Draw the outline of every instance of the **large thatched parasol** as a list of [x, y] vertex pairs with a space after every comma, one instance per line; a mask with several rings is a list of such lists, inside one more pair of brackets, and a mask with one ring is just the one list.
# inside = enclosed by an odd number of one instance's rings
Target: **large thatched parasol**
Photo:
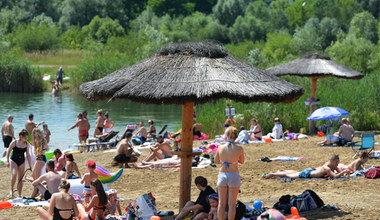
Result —
[[109, 98], [114, 99], [121, 98], [148, 104], [182, 104], [182, 135], [181, 152], [176, 153], [181, 157], [180, 180], [180, 209], [190, 200], [191, 172], [191, 164], [193, 153], [193, 103], [204, 103], [212, 99], [227, 98], [246, 103], [259, 101], [274, 102], [290, 102], [299, 98], [303, 93], [303, 88], [289, 83], [248, 64], [228, 54], [225, 48], [220, 44], [210, 41], [201, 41], [197, 42], [174, 43], [160, 50], [152, 56], [132, 66], [118, 70], [101, 79], [82, 84], [80, 88], [81, 93], [89, 100], [96, 100]]
[[[313, 52], [308, 52], [297, 59], [293, 61], [286, 63], [273, 67], [267, 69], [267, 71], [276, 75], [276, 76], [289, 75], [294, 75], [304, 77], [310, 77], [312, 80], [312, 84], [311, 95], [313, 99], [316, 99], [317, 89], [317, 79], [325, 77], [334, 77], [350, 79], [360, 79], [365, 76], [361, 73], [356, 71], [346, 66], [333, 61], [330, 57]], [[314, 133], [315, 123], [314, 121], [309, 121], [309, 129], [311, 134]], [[313, 113], [317, 107], [314, 105], [310, 105], [310, 113]]]

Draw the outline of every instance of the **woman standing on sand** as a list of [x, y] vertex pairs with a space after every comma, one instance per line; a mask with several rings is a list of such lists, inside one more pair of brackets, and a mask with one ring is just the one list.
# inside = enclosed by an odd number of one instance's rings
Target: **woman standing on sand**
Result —
[[[26, 129], [22, 129], [19, 133], [19, 138], [16, 140], [12, 141], [7, 152], [6, 160], [7, 162], [7, 167], [11, 168], [12, 175], [11, 182], [11, 189], [10, 196], [13, 197], [14, 195], [14, 185], [16, 182], [16, 177], [18, 181], [17, 188], [17, 189], [19, 197], [21, 197], [22, 190], [23, 184], [22, 177], [23, 179], [23, 174], [25, 170], [25, 152], [29, 165], [29, 167], [32, 167], [30, 154], [27, 140], [28, 138], [28, 132]], [[10, 153], [13, 149], [13, 152], [11, 158], [9, 158]]]
[[[48, 151], [48, 145], [46, 140], [43, 136], [43, 133], [38, 128], [34, 128], [32, 131], [32, 141], [34, 148], [34, 152], [36, 159], [36, 161], [33, 167], [32, 177], [34, 180], [38, 179], [41, 175], [43, 167], [44, 167], [47, 160], [45, 154], [46, 151]], [[33, 192], [31, 197], [35, 197], [37, 193], [37, 187]]]
[[238, 168], [238, 163], [244, 164], [244, 155], [243, 148], [235, 144], [234, 142], [238, 136], [238, 130], [234, 127], [229, 127], [226, 132], [227, 139], [228, 143], [219, 147], [216, 153], [214, 160], [215, 164], [222, 164], [218, 176], [218, 184], [217, 182], [219, 198], [218, 213], [218, 219], [225, 219], [225, 213], [226, 207], [228, 204], [228, 219], [231, 220], [235, 219], [236, 209], [236, 202], [239, 191], [241, 185], [241, 181], [240, 174]]

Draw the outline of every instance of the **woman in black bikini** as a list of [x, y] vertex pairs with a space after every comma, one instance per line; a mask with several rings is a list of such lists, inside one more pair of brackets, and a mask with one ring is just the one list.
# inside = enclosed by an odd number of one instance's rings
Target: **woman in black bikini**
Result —
[[[104, 218], [104, 212], [108, 203], [107, 196], [105, 192], [102, 184], [100, 180], [99, 179], [95, 179], [91, 181], [90, 185], [92, 192], [93, 196], [94, 195], [89, 203], [84, 202], [84, 205], [79, 204], [78, 206], [80, 214], [81, 220], [85, 219], [94, 220], [97, 215], [99, 220], [103, 220]], [[88, 214], [86, 213], [89, 212]]]
[[250, 131], [247, 132], [251, 135], [250, 140], [251, 141], [261, 141], [262, 139], [262, 131], [260, 126], [255, 118], [251, 119], [251, 126]]
[[[48, 151], [48, 147], [46, 139], [43, 137], [43, 133], [38, 128], [34, 128], [32, 131], [32, 141], [34, 148], [34, 152], [36, 159], [36, 161], [33, 168], [32, 177], [34, 180], [38, 179], [41, 175], [43, 167], [44, 167], [47, 160], [45, 154], [46, 151]], [[36, 187], [31, 196], [33, 198], [36, 196], [37, 192], [38, 192]]]
[[[18, 181], [17, 189], [19, 197], [21, 197], [21, 195], [23, 184], [22, 177], [23, 179], [23, 174], [25, 170], [25, 151], [26, 153], [28, 162], [30, 167], [32, 167], [30, 154], [28, 145], [27, 141], [28, 137], [28, 132], [26, 129], [22, 129], [19, 133], [19, 138], [16, 140], [12, 141], [7, 152], [7, 167], [11, 168], [12, 175], [11, 184], [11, 189], [10, 196], [13, 197], [14, 187], [15, 182], [16, 184], [16, 177]], [[9, 158], [10, 153], [13, 149], [13, 152], [11, 158]]]
[[66, 179], [62, 179], [61, 182], [60, 187], [59, 185], [60, 192], [56, 193], [53, 194], [50, 200], [50, 203], [49, 210], [47, 211], [41, 207], [37, 207], [37, 212], [41, 218], [41, 219], [48, 220], [72, 220], [74, 216], [78, 216], [79, 213], [77, 205], [75, 200], [74, 199], [68, 192], [70, 188], [70, 184]]

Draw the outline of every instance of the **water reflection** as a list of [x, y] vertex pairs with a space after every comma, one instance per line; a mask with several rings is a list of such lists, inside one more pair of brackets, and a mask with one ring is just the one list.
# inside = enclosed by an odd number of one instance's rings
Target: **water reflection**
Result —
[[[85, 99], [81, 96], [62, 92], [57, 96], [53, 96], [49, 91], [45, 93], [30, 94], [20, 93], [0, 93], [0, 123], [2, 124], [7, 118], [7, 114], [12, 114], [14, 118], [13, 124], [15, 128], [16, 137], [20, 129], [24, 128], [24, 124], [27, 119], [29, 114], [33, 113], [35, 122], [45, 121], [49, 128], [52, 134], [50, 144], [52, 148], [58, 147], [64, 149], [70, 145], [78, 142], [77, 130], [67, 131], [67, 129], [75, 123], [77, 113], [87, 109], [89, 122], [91, 123], [90, 136], [92, 136], [94, 131], [96, 116], [96, 111], [102, 108], [104, 112], [108, 111], [111, 119], [116, 123], [115, 130], [122, 132], [127, 124], [137, 124], [141, 120], [147, 124], [147, 120], [152, 119], [155, 123], [158, 131], [167, 123], [169, 131], [175, 131], [180, 127], [181, 119], [181, 106], [177, 105], [147, 105], [136, 103], [126, 100], [90, 102]], [[3, 143], [1, 142], [0, 152], [3, 152]]]

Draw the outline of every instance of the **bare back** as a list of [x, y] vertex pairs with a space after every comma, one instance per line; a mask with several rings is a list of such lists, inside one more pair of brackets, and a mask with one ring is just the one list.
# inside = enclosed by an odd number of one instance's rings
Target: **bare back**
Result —
[[51, 202], [51, 208], [56, 208], [60, 210], [63, 209], [62, 211], [59, 211], [60, 216], [63, 218], [68, 219], [72, 215], [72, 211], [74, 211], [74, 216], [77, 216], [79, 212], [78, 209], [78, 208], [74, 199], [72, 196], [65, 192], [60, 192], [52, 195]]
[[172, 151], [171, 153], [171, 148], [169, 144], [164, 142], [164, 144], [163, 142], [160, 146], [161, 151], [166, 155], [169, 156], [173, 156]]
[[128, 154], [128, 150], [130, 146], [127, 141], [127, 139], [123, 139], [120, 143], [116, 150], [116, 154], [114, 155], [127, 154]]
[[32, 131], [36, 126], [37, 125], [33, 122], [29, 120], [27, 120], [25, 124], [25, 129], [30, 133], [32, 133]]
[[53, 172], [49, 172], [43, 175], [47, 175], [43, 178], [45, 179], [47, 184], [48, 190], [51, 194], [55, 193], [59, 191], [58, 188], [61, 182], [61, 180], [62, 176], [57, 173]]
[[[226, 172], [237, 173], [239, 172], [238, 167], [238, 163], [244, 164], [244, 152], [242, 147], [237, 145], [233, 143], [229, 144], [231, 145], [225, 145], [219, 146], [215, 157], [214, 162], [218, 164], [222, 164], [221, 168], [220, 169], [221, 172]], [[223, 165], [224, 162], [228, 163], [228, 169], [225, 168], [227, 167]]]
[[2, 135], [3, 137], [6, 136], [14, 137], [14, 130], [13, 126], [9, 121], [5, 121], [2, 126], [1, 133], [2, 131]]

